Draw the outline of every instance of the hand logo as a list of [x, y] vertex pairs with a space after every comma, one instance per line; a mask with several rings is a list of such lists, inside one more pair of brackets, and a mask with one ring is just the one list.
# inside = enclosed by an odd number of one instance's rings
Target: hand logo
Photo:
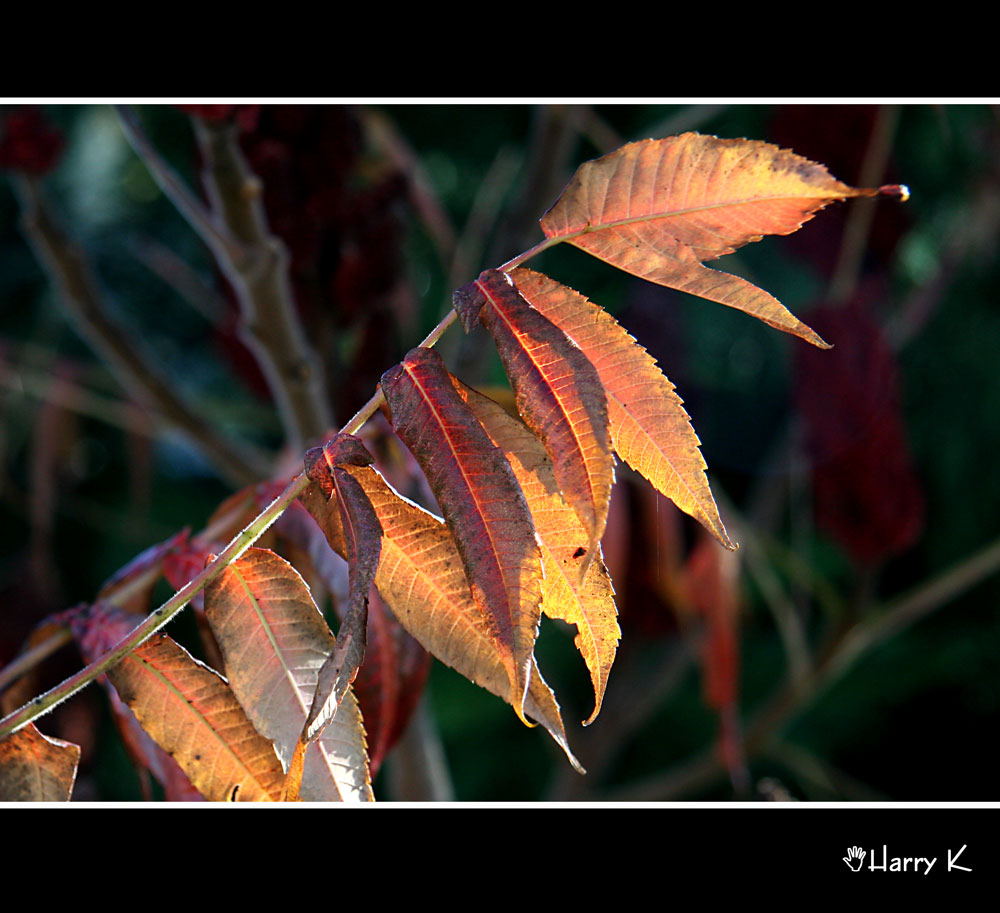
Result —
[[858, 847], [852, 847], [847, 850], [848, 855], [842, 859], [855, 873], [860, 870], [865, 855], [865, 851]]

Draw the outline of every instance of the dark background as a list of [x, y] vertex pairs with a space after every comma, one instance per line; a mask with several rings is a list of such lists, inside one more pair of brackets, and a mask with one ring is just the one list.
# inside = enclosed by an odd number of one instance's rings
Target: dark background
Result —
[[[659, 361], [691, 413], [727, 523], [736, 513], [749, 530], [741, 540], [739, 718], [754, 733], [742, 792], [713, 758], [719, 715], [705, 703], [695, 634], [679, 616], [661, 569], [670, 548], [685, 560], [697, 535], [671, 504], [619, 472], [617, 519], [606, 541], [624, 636], [601, 717], [582, 730], [594, 697], [565, 626], [543, 621], [538, 660], [562, 707], [570, 743], [591, 774], [578, 778], [543, 730], [526, 730], [506, 705], [435, 662], [428, 684], [428, 739], [440, 740], [456, 800], [734, 799], [994, 801], [1000, 686], [997, 557], [986, 551], [998, 536], [1000, 376], [997, 372], [1000, 193], [998, 109], [990, 105], [483, 105], [243, 106], [193, 114], [238, 119], [244, 152], [263, 181], [270, 225], [288, 246], [301, 316], [325, 360], [336, 419], [342, 423], [370, 396], [379, 377], [442, 317], [452, 288], [541, 240], [537, 223], [578, 164], [632, 140], [692, 131], [775, 142], [826, 165], [837, 178], [856, 187], [905, 182], [912, 198], [832, 206], [792, 236], [751, 244], [716, 264], [768, 290], [836, 346], [825, 353], [729, 309], [639, 281], [564, 245], [530, 262], [613, 312]], [[50, 613], [93, 598], [101, 583], [134, 555], [188, 525], [197, 530], [232, 487], [202, 455], [174, 434], [141, 434], [82, 398], [73, 409], [52, 400], [51, 377], [115, 403], [129, 397], [80, 338], [19, 229], [17, 199], [0, 176], [0, 665], [13, 658], [34, 624]], [[257, 368], [237, 339], [234, 301], [204, 245], [165, 199], [127, 142], [110, 106], [45, 106], [40, 113], [53, 133], [43, 183], [65, 227], [94, 263], [110, 309], [217, 428], [277, 452], [282, 431]], [[83, 746], [76, 799], [139, 800], [139, 785], [106, 715], [100, 690], [92, 687], [41, 722], [42, 730]], [[187, 110], [146, 104], [138, 114], [162, 154], [196, 190], [198, 158]], [[880, 617], [900, 621], [811, 692], [783, 692], [789, 666], [844, 649], [846, 631], [873, 629]], [[503, 371], [483, 341], [451, 329], [439, 347], [453, 371], [472, 384], [500, 385]], [[80, 665], [68, 649], [47, 664], [54, 682]], [[390, 764], [375, 786], [378, 798], [400, 798]], [[197, 637], [186, 614], [169, 631], [181, 641]], [[789, 624], [808, 649], [789, 647]], [[760, 716], [778, 695], [774, 718]]]

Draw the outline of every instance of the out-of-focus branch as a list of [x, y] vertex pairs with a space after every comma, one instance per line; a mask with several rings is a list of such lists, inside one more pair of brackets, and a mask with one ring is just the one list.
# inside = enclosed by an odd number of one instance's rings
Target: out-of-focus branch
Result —
[[289, 254], [280, 239], [270, 233], [261, 197], [263, 186], [247, 165], [237, 140], [237, 126], [229, 123], [210, 123], [193, 116], [192, 123], [204, 158], [203, 179], [214, 212], [243, 253], [234, 258], [220, 247], [212, 247], [220, 266], [235, 290], [242, 312], [242, 335], [260, 364], [281, 414], [288, 448], [299, 453], [308, 443], [319, 439], [332, 425], [332, 413], [326, 397], [321, 364], [306, 337], [295, 308], [288, 270]]
[[[766, 749], [792, 718], [811, 703], [819, 694], [841, 677], [867, 652], [943, 606], [962, 593], [1000, 570], [1000, 540], [995, 540], [952, 568], [923, 583], [885, 606], [881, 611], [873, 610], [867, 620], [836, 632], [818, 656], [806, 680], [781, 687], [759, 708], [746, 727], [745, 749], [748, 760]], [[623, 801], [666, 801], [680, 799], [721, 779], [726, 772], [721, 758], [710, 749], [669, 770], [628, 784], [600, 795], [600, 800]]]
[[137, 340], [129, 336], [105, 309], [100, 291], [82, 250], [69, 240], [55, 221], [37, 181], [23, 174], [13, 174], [12, 183], [21, 205], [23, 230], [37, 256], [58, 288], [65, 306], [80, 332], [124, 387], [138, 400], [156, 412], [185, 435], [210, 459], [222, 476], [237, 484], [248, 484], [268, 474], [268, 460], [252, 446], [232, 443], [187, 405], [175, 391], [174, 386], [157, 370], [151, 357], [143, 351]]

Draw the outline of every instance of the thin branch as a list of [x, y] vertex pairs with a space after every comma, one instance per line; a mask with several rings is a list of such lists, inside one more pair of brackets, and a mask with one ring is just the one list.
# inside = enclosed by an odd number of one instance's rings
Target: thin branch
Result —
[[0, 693], [20, 677], [72, 640], [72, 634], [68, 628], [64, 628], [57, 631], [40, 643], [16, 657], [7, 665], [0, 670]]
[[84, 338], [114, 373], [119, 382], [137, 399], [146, 404], [186, 435], [206, 454], [223, 476], [239, 484], [248, 484], [268, 474], [268, 460], [247, 444], [236, 445], [220, 435], [207, 421], [193, 411], [175, 392], [173, 387], [155, 367], [153, 361], [106, 311], [96, 282], [83, 252], [66, 237], [50, 212], [39, 184], [27, 175], [13, 174], [12, 182], [21, 206], [23, 230], [36, 255], [60, 291], [63, 302]]
[[230, 260], [240, 260], [245, 254], [238, 242], [217, 223], [213, 215], [189, 189], [155, 148], [141, 127], [133, 109], [128, 105], [114, 105], [126, 138], [133, 149], [146, 166], [158, 186], [184, 218], [216, 254]]
[[317, 440], [332, 426], [332, 413], [325, 392], [322, 365], [308, 341], [297, 314], [290, 283], [287, 251], [280, 239], [270, 233], [262, 201], [262, 184], [250, 169], [238, 145], [236, 125], [208, 123], [197, 117], [191, 118], [205, 162], [202, 175], [214, 212], [240, 246], [241, 256], [234, 257], [220, 247], [213, 247], [218, 263], [235, 290], [242, 312], [242, 336], [263, 370], [283, 421], [287, 446], [297, 453], [309, 442]]
[[[746, 728], [745, 750], [749, 759], [768, 747], [793, 717], [844, 674], [864, 654], [1000, 570], [1000, 538], [983, 547], [978, 552], [890, 603], [870, 620], [836, 632], [819, 655], [807, 680], [798, 684], [781, 687], [759, 708]], [[631, 783], [602, 795], [601, 800], [626, 801], [667, 801], [682, 797], [721, 778], [726, 771], [714, 751], [707, 751], [669, 770]]]
[[141, 623], [115, 647], [71, 677], [0, 721], [0, 740], [12, 734], [73, 695], [120, 661], [164, 626], [231, 563], [239, 558], [270, 526], [305, 488], [309, 482], [303, 473], [294, 478], [279, 496], [229, 543], [217, 558]]

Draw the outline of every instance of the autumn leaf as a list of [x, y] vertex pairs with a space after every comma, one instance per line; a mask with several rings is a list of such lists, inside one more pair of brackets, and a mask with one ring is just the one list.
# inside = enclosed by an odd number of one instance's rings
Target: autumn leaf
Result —
[[[484, 618], [474, 602], [457, 546], [447, 526], [437, 517], [397, 494], [373, 467], [348, 468], [365, 491], [378, 516], [384, 534], [381, 556], [375, 582], [379, 592], [400, 624], [432, 655], [465, 677], [514, 706], [516, 692], [512, 689], [505, 662]], [[557, 701], [532, 660], [528, 691], [524, 701], [524, 713], [544, 726], [576, 769], [583, 772], [569, 747]], [[337, 507], [329, 503], [316, 485], [312, 484], [314, 495], [302, 497], [336, 550], [338, 538]]]
[[[237, 698], [258, 731], [272, 741], [282, 764], [290, 763], [316, 690], [319, 670], [335, 648], [334, 638], [300, 576], [290, 564], [269, 550], [251, 548], [213, 581], [206, 590], [206, 613], [223, 654], [226, 674]], [[306, 801], [372, 801], [362, 721], [353, 694], [348, 690], [332, 723], [306, 753], [301, 797]]]
[[620, 637], [611, 579], [600, 557], [590, 563], [583, 578], [578, 573], [587, 536], [578, 516], [560, 494], [552, 463], [537, 437], [524, 425], [491, 400], [455, 379], [455, 385], [494, 442], [507, 457], [529, 505], [541, 546], [544, 566], [542, 609], [546, 615], [576, 625], [578, 632], [574, 641], [590, 672], [595, 695], [595, 707], [585, 726], [594, 721], [599, 711]]
[[476, 605], [486, 621], [509, 675], [515, 696], [514, 709], [524, 720], [523, 707], [540, 616], [542, 564], [531, 516], [511, 467], [456, 391], [439, 355], [431, 349], [419, 348], [410, 351], [402, 363], [384, 373], [381, 384], [391, 415], [392, 426], [422, 467], [454, 536]]
[[[142, 727], [135, 715], [122, 700], [106, 676], [102, 675], [98, 680], [108, 695], [114, 720], [123, 744], [133, 763], [142, 775], [151, 774], [162, 787], [165, 801], [200, 801], [204, 798], [172, 757], [158, 745]], [[84, 606], [70, 612], [70, 628], [85, 663], [93, 662], [124, 639], [137, 625], [136, 616], [99, 600], [90, 606]]]
[[146, 549], [111, 576], [101, 587], [94, 601], [99, 602], [109, 600], [114, 597], [119, 606], [129, 612], [144, 613], [148, 611], [150, 599], [165, 557], [187, 540], [190, 530], [184, 529], [169, 538]]
[[176, 760], [196, 788], [210, 801], [274, 801], [279, 798], [283, 779], [283, 771], [271, 743], [256, 731], [225, 680], [213, 670], [199, 662], [166, 635], [156, 635], [127, 656], [107, 674], [123, 701], [131, 708], [146, 732]]
[[769, 294], [741, 278], [703, 266], [701, 262], [723, 256], [766, 235], [790, 235], [827, 204], [851, 197], [871, 197], [880, 193], [907, 197], [906, 188], [896, 185], [875, 189], [855, 189], [834, 179], [822, 165], [768, 143], [743, 139], [724, 139], [686, 132], [680, 136], [630, 143], [609, 154], [581, 165], [558, 200], [540, 222], [546, 238], [568, 242], [619, 268], [647, 280], [742, 310], [770, 325], [825, 348], [827, 344]]
[[340, 434], [323, 447], [310, 450], [305, 457], [306, 475], [332, 496], [335, 492], [345, 538], [349, 568], [349, 601], [337, 637], [335, 648], [319, 670], [316, 692], [300, 738], [312, 742], [335, 715], [349, 684], [353, 681], [365, 655], [368, 618], [368, 596], [374, 579], [380, 552], [382, 531], [371, 504], [357, 482], [343, 467], [347, 465], [368, 466], [374, 461], [359, 438], [347, 434]]
[[684, 511], [699, 521], [726, 547], [735, 548], [727, 534], [709, 486], [699, 440], [673, 384], [661, 372], [656, 362], [608, 312], [573, 290], [540, 273], [519, 268], [510, 274], [522, 295], [537, 310], [562, 329], [584, 353], [596, 369], [606, 394], [613, 446], [617, 455]]
[[45, 736], [32, 722], [0, 743], [0, 802], [19, 802], [23, 801], [54, 802], [69, 801], [74, 785], [81, 752], [80, 747], [69, 742]]
[[589, 359], [556, 324], [530, 306], [506, 274], [497, 270], [485, 270], [478, 279], [455, 292], [452, 301], [468, 332], [479, 318], [492, 335], [515, 394], [518, 412], [543, 443], [551, 459], [559, 487], [588, 532], [588, 558], [580, 567], [584, 571], [605, 529], [609, 498], [614, 479], [614, 468], [608, 424], [607, 403], [601, 380]]

